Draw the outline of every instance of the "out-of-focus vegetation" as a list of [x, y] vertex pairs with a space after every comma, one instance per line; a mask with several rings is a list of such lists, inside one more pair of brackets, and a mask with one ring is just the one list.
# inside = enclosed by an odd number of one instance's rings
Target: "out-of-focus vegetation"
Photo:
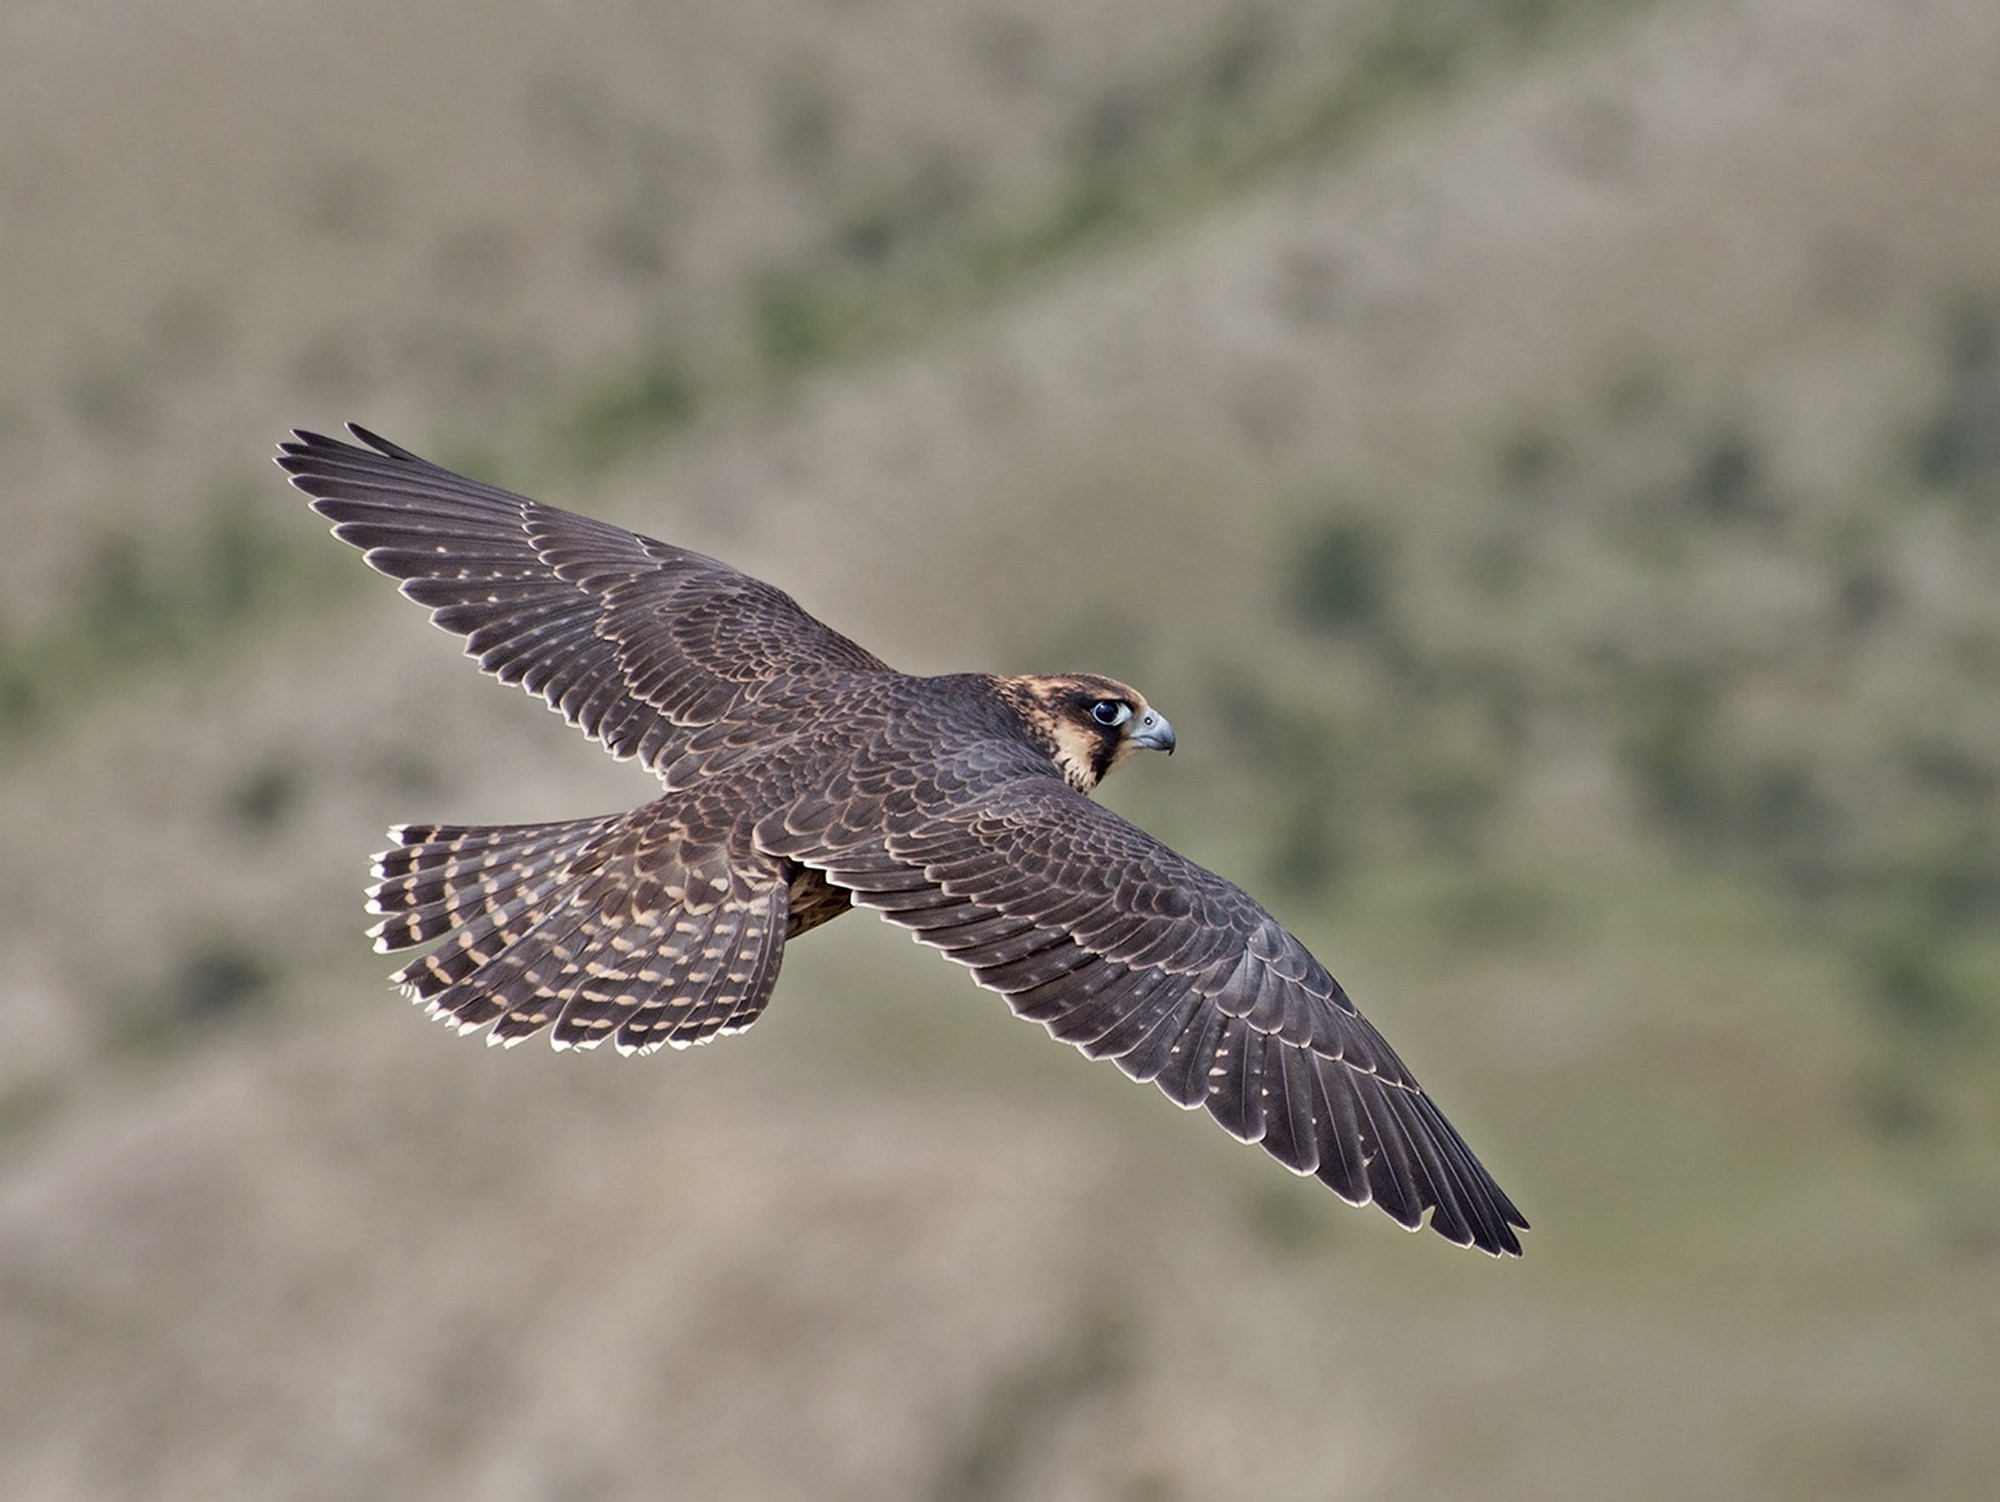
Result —
[[[0, 485], [15, 532], [0, 615], [0, 1024], [0, 1492], [23, 1497], [416, 1495], [944, 1497], [1984, 1495], [1996, 1462], [1993, 1272], [2000, 1249], [2000, 535], [2000, 298], [1993, 15], [1980, 4], [1401, 0], [743, 7], [568, 13], [438, 3], [323, 19], [220, 6], [175, 24], [104, 14], [105, 34], [0, 19]], [[1536, 1223], [1524, 1263], [1497, 1265], [1394, 1231], [1043, 1037], [891, 931], [853, 917], [791, 951], [774, 1008], [749, 1037], [648, 1063], [469, 1047], [402, 1008], [356, 931], [363, 856], [390, 820], [551, 818], [636, 802], [648, 786], [474, 671], [285, 492], [264, 457], [284, 428], [354, 417], [451, 465], [731, 558], [912, 669], [1092, 667], [1137, 681], [1181, 729], [1181, 754], [1121, 773], [1109, 801], [1263, 896], [1347, 982]]]
[[[676, 345], [655, 349], [595, 386], [557, 421], [557, 452], [587, 466], [610, 463], [684, 426], [706, 398], [759, 391], [827, 365], [933, 337], [941, 324], [986, 306], [1085, 253], [1165, 231], [1218, 209], [1251, 182], [1332, 157], [1394, 116], [1466, 79], [1650, 4], [1653, 0], [1530, 0], [1494, 5], [1447, 0], [1361, 5], [1335, 37], [1301, 48], [1275, 10], [1246, 6], [1226, 14], [1191, 55], [1089, 100], [1051, 182], [996, 202], [975, 192], [949, 157], [920, 160], [902, 180], [868, 190], [838, 211], [819, 242], [752, 281], [742, 324], [746, 335], [693, 355]], [[810, 159], [825, 121], [802, 122], [791, 150]]]
[[0, 634], [0, 739], [18, 740], [53, 732], [111, 692], [130, 687], [136, 678], [220, 652], [239, 653], [271, 617], [326, 609], [352, 581], [352, 574], [336, 569], [322, 546], [304, 546], [296, 531], [275, 524], [264, 498], [234, 488], [207, 505], [205, 517], [176, 536], [142, 539], [120, 528], [95, 540], [83, 566], [64, 585], [64, 605], [12, 634]]

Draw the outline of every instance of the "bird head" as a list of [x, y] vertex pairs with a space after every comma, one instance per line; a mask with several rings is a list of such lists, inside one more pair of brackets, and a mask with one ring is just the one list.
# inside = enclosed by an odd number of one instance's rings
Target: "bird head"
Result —
[[1088, 793], [1113, 769], [1138, 749], [1173, 751], [1176, 739], [1171, 725], [1132, 687], [1099, 675], [1073, 673], [1001, 679], [1001, 692], [1023, 718], [1030, 731], [1072, 788]]

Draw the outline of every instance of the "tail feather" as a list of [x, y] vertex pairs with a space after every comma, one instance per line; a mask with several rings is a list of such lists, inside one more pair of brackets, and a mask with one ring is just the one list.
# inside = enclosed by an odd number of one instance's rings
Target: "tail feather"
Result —
[[[761, 1011], [776, 981], [783, 952], [783, 942], [764, 942], [755, 950], [753, 967], [747, 980], [726, 1017], [719, 1024], [718, 1035], [725, 1036], [742, 1031], [753, 1023]], [[780, 932], [786, 927], [787, 914], [785, 904], [773, 903], [772, 922]]]
[[368, 932], [380, 952], [391, 952], [429, 942], [455, 929], [469, 929], [488, 919], [504, 926], [507, 911], [548, 891], [574, 869], [592, 840], [615, 831], [623, 816], [547, 824], [481, 827], [422, 825], [399, 826], [389, 832], [399, 845], [374, 857], [375, 882], [367, 892], [367, 910], [385, 917]]
[[784, 943], [785, 893], [780, 883], [721, 902], [706, 913], [683, 909], [671, 915], [669, 930], [652, 950], [635, 944], [624, 923], [608, 930], [595, 947], [584, 977], [564, 1007], [554, 1040], [558, 1046], [592, 1047], [610, 1036], [621, 1052], [650, 1052], [664, 1045], [683, 1047], [707, 1041], [726, 1029], [731, 1019], [741, 1013], [747, 1023], [761, 1013], [775, 981]]
[[574, 959], [591, 942], [599, 917], [591, 907], [575, 901], [573, 893], [563, 893], [546, 906], [537, 925], [474, 973], [434, 999], [435, 1008], [460, 1020], [461, 1028], [470, 1015], [493, 1020], [488, 1043], [512, 1045], [551, 1025], [582, 977]]
[[612, 1037], [621, 1052], [649, 1052], [665, 1044], [682, 1047], [748, 1026], [762, 1012], [776, 980], [788, 926], [789, 878], [777, 864], [725, 863], [718, 848], [687, 849], [657, 837], [669, 814], [657, 803], [633, 814], [552, 824], [484, 827], [413, 825], [391, 831], [399, 845], [376, 857], [369, 907], [386, 916], [372, 931], [381, 949], [405, 948], [443, 938], [444, 943], [404, 965], [392, 978], [434, 1015], [466, 1032], [490, 1026], [488, 1042], [510, 1045], [552, 1026], [555, 1046], [590, 1048]]
[[693, 954], [686, 988], [658, 987], [620, 1027], [619, 1047], [651, 1051], [663, 1045], [684, 1048], [748, 1025], [762, 1010], [775, 979], [783, 947], [787, 908], [783, 882], [772, 888], [757, 907], [743, 910], [736, 922], [690, 936]]

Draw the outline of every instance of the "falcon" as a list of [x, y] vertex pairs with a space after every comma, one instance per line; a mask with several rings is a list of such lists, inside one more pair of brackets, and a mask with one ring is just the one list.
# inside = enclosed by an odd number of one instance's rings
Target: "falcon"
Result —
[[353, 425], [362, 447], [299, 430], [276, 461], [324, 518], [495, 677], [538, 696], [617, 758], [636, 758], [662, 780], [663, 796], [631, 812], [535, 825], [400, 825], [375, 861], [367, 900], [381, 952], [427, 947], [392, 978], [436, 1018], [510, 1046], [547, 1029], [556, 1049], [612, 1043], [623, 1054], [687, 1046], [750, 1027], [770, 1000], [787, 942], [859, 904], [912, 931], [1054, 1036], [1158, 1089], [1357, 1205], [1373, 1201], [1398, 1223], [1494, 1254], [1520, 1255], [1524, 1218], [1328, 971], [1254, 899], [1087, 797], [1109, 772], [1141, 750], [1173, 751], [1173, 727], [1137, 690], [1100, 675], [905, 675], [803, 611], [786, 593], [714, 559], [465, 478]]

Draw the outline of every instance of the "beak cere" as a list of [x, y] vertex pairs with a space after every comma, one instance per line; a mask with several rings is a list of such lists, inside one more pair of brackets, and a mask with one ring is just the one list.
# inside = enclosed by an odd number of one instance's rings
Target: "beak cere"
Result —
[[1133, 744], [1146, 749], [1161, 750], [1171, 754], [1176, 744], [1175, 734], [1170, 723], [1155, 711], [1148, 709], [1134, 727], [1129, 737]]

